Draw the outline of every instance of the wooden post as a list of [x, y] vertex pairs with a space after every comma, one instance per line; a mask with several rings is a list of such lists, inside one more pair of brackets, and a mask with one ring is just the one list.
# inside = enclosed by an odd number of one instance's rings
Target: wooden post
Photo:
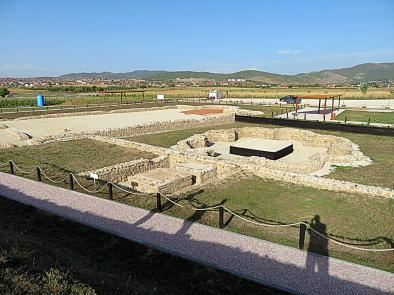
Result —
[[41, 176], [41, 172], [40, 167], [37, 166], [36, 169], [38, 182], [39, 180], [41, 182], [42, 181]]
[[9, 169], [11, 174], [14, 174], [14, 166], [12, 161], [10, 159], [9, 164]]
[[304, 120], [306, 120], [306, 113], [304, 113]]
[[219, 228], [222, 228], [220, 229], [224, 228], [224, 208], [225, 207], [221, 206], [219, 208]]
[[321, 104], [321, 99], [319, 99], [318, 112], [318, 114], [320, 114]]
[[157, 206], [157, 210], [160, 212], [162, 212], [161, 198], [161, 194], [158, 192], [156, 195]]
[[112, 183], [108, 183], [108, 196], [110, 200], [113, 200], [113, 187]]
[[368, 125], [370, 125], [371, 120], [372, 119], [368, 118]]
[[347, 120], [347, 116], [345, 116], [345, 120], [344, 122], [346, 125]]
[[334, 118], [334, 96], [332, 99], [331, 114], [331, 116], [330, 117], [332, 121]]
[[304, 224], [300, 224], [299, 241], [299, 248], [302, 250], [304, 247], [305, 239], [306, 225]]
[[69, 177], [69, 184], [70, 190], [74, 190], [74, 187], [73, 176], [70, 172]]

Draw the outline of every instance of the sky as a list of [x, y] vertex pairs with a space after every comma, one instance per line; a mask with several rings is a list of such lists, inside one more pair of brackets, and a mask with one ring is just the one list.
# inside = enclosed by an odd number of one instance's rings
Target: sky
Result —
[[283, 74], [291, 74], [351, 66], [368, 62], [394, 62], [394, 0], [357, 1], [349, 0], [270, 0], [182, 0], [131, 0], [127, 1], [113, 0], [75, 0], [41, 1], [0, 0], [0, 77], [56, 76], [72, 72], [127, 72], [135, 70], [182, 70], [218, 72], [225, 73], [248, 69], [252, 69]]

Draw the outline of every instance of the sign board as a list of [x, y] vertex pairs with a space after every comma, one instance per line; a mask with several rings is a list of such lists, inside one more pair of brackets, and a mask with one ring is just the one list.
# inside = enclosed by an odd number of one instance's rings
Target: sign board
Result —
[[164, 100], [165, 98], [164, 94], [158, 94], [157, 96], [157, 100]]
[[94, 187], [96, 190], [96, 179], [97, 181], [99, 177], [98, 174], [92, 173], [90, 173], [89, 176], [91, 178], [94, 180]]
[[99, 178], [98, 174], [92, 173], [91, 174], [90, 172], [89, 177], [95, 180], [97, 180]]

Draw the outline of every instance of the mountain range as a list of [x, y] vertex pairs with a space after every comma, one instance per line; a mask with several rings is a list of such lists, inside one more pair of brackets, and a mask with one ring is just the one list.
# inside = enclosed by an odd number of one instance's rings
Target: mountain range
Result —
[[158, 71], [140, 70], [122, 73], [103, 72], [81, 73], [71, 73], [60, 76], [57, 78], [68, 79], [101, 78], [114, 79], [135, 79], [161, 81], [165, 81], [179, 79], [196, 79], [215, 80], [217, 81], [231, 79], [242, 79], [274, 84], [321, 84], [344, 83], [355, 83], [367, 81], [371, 81], [394, 80], [394, 62], [392, 63], [367, 63], [345, 68], [325, 70], [306, 73], [301, 73], [293, 75], [285, 75], [253, 70], [246, 70], [233, 73], [217, 73], [207, 72], [185, 71], [166, 71], [162, 70]]

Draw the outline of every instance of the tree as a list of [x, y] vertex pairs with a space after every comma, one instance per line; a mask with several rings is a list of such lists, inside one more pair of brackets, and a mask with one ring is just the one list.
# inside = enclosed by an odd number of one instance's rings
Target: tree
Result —
[[4, 97], [10, 93], [8, 89], [4, 87], [0, 87], [0, 97]]
[[360, 86], [360, 90], [361, 90], [363, 94], [366, 94], [368, 89], [368, 84], [365, 83]]

